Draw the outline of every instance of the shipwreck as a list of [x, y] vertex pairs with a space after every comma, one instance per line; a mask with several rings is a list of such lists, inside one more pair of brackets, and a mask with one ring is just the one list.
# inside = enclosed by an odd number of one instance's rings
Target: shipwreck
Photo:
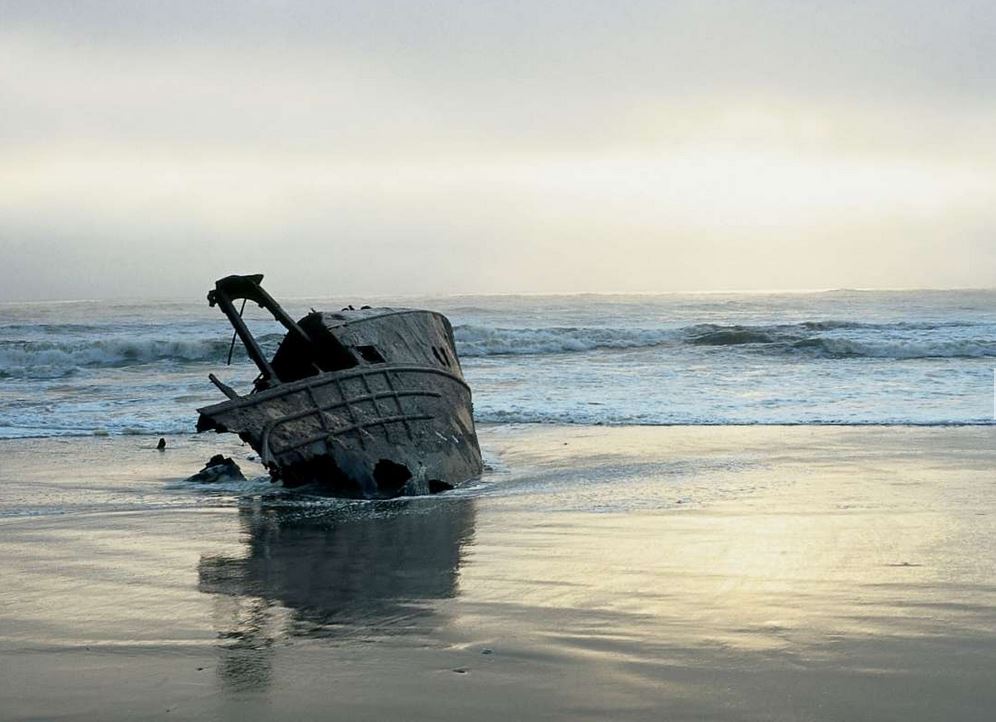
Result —
[[[448, 318], [433, 311], [401, 308], [349, 308], [336, 312], [313, 311], [295, 322], [261, 286], [262, 274], [219, 279], [207, 300], [225, 314], [260, 372], [248, 394], [241, 395], [210, 373], [209, 378], [228, 400], [199, 409], [198, 431], [234, 432], [255, 450], [272, 477], [289, 487], [317, 483], [335, 495], [364, 498], [380, 498], [438, 493], [481, 474], [482, 460], [473, 420], [471, 390], [464, 380]], [[248, 300], [267, 310], [288, 331], [271, 358], [267, 357], [241, 316]]]

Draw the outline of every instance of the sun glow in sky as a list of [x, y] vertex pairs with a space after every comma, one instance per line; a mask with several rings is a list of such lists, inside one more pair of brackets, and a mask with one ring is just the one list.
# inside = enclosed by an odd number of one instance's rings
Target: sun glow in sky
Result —
[[0, 299], [198, 296], [216, 277], [234, 272], [265, 272], [274, 295], [743, 290], [854, 287], [996, 286], [996, 10], [989, 2], [642, 2], [232, 3], [0, 2]]

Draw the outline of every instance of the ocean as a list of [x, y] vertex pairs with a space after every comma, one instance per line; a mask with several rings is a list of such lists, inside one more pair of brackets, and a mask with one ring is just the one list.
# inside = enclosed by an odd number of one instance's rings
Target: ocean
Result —
[[[994, 367], [996, 363], [996, 291], [838, 291], [810, 293], [522, 296], [464, 296], [429, 298], [282, 299], [291, 315], [363, 304], [424, 307], [441, 311], [451, 319], [464, 371], [473, 391], [478, 422], [607, 425], [838, 424], [973, 425], [993, 423]], [[219, 311], [197, 301], [67, 301], [0, 304], [0, 438], [119, 434], [169, 435], [192, 432], [198, 407], [222, 399], [206, 377], [211, 371], [245, 392], [256, 372], [240, 344], [236, 344], [231, 367], [226, 366], [232, 331]], [[281, 328], [254, 306], [245, 315], [266, 349], [272, 350], [282, 337]]]

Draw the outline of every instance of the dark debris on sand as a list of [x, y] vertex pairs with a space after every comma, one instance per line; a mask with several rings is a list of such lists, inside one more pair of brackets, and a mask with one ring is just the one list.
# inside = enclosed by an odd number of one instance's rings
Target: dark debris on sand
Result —
[[212, 483], [232, 481], [245, 481], [246, 479], [239, 466], [232, 458], [217, 454], [212, 457], [201, 471], [187, 478], [187, 482]]

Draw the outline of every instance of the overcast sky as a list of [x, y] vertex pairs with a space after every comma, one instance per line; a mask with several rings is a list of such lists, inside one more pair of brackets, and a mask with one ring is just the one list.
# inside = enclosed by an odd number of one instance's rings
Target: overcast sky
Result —
[[0, 1], [0, 300], [131, 297], [200, 297], [216, 277], [235, 272], [263, 272], [277, 295], [576, 292], [996, 286], [996, 2], [942, 1], [545, 1], [160, 2]]

